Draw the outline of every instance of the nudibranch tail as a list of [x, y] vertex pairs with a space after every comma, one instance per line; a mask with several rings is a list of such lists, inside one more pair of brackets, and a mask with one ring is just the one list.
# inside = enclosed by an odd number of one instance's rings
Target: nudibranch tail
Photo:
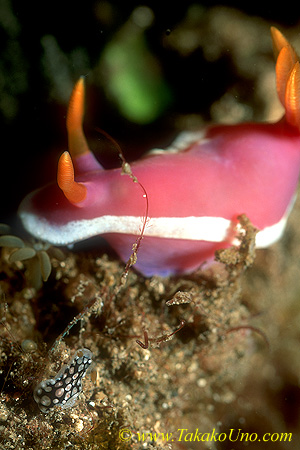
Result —
[[271, 33], [273, 41], [274, 53], [277, 58], [276, 67], [276, 83], [278, 96], [286, 112], [286, 119], [289, 124], [300, 129], [300, 89], [299, 58], [296, 52], [281, 32], [274, 27], [271, 27]]
[[69, 150], [73, 158], [77, 157], [90, 152], [83, 130], [82, 126], [84, 113], [84, 103], [85, 93], [84, 78], [80, 77], [76, 84], [74, 88], [70, 99], [67, 117], [67, 128], [68, 134]]
[[61, 156], [59, 160], [58, 166], [57, 181], [58, 185], [63, 192], [67, 199], [72, 203], [76, 204], [82, 202], [86, 197], [87, 193], [87, 189], [85, 185], [81, 183], [77, 183], [74, 179], [74, 170], [72, 160], [70, 155], [66, 150]]

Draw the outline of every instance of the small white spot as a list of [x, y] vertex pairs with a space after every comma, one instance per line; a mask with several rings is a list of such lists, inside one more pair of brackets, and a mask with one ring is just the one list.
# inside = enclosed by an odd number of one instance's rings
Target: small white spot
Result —
[[49, 393], [50, 392], [54, 389], [53, 388], [52, 386], [46, 386], [45, 388], [44, 386], [44, 391]]
[[64, 393], [64, 389], [62, 388], [58, 389], [55, 391], [55, 396], [57, 397], [61, 397]]
[[78, 391], [77, 387], [74, 387], [72, 391], [72, 396], [74, 396]]
[[50, 406], [51, 402], [51, 400], [48, 396], [44, 395], [43, 398], [42, 396], [40, 401], [43, 406]]

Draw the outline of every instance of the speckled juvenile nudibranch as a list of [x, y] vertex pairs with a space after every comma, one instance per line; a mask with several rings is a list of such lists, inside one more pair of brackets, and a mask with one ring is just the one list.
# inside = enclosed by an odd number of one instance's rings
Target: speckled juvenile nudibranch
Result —
[[75, 355], [67, 365], [64, 365], [55, 378], [41, 381], [36, 387], [34, 391], [34, 398], [42, 412], [46, 413], [50, 411], [55, 407], [59, 407], [65, 409], [73, 406], [78, 396], [82, 390], [81, 382], [92, 362], [92, 354], [90, 350], [84, 348], [77, 351]]
[[[205, 261], [213, 259], [216, 249], [230, 246], [235, 242], [234, 225], [239, 215], [246, 214], [258, 231], [256, 238], [256, 247], [266, 247], [278, 240], [282, 234], [295, 198], [300, 168], [300, 72], [299, 59], [294, 49], [277, 29], [272, 28], [272, 36], [277, 60], [276, 69], [278, 96], [285, 109], [285, 115], [278, 123], [251, 123], [209, 126], [200, 132], [180, 135], [170, 148], [153, 152], [131, 165], [133, 173], [146, 190], [149, 202], [148, 218], [135, 267], [145, 276], [176, 274], [193, 271]], [[84, 83], [82, 77], [75, 86], [70, 102], [67, 120], [69, 152], [64, 152], [59, 161], [57, 181], [27, 196], [20, 206], [19, 213], [26, 229], [35, 236], [56, 245], [69, 245], [96, 235], [103, 235], [124, 261], [130, 256], [133, 242], [140, 233], [145, 204], [138, 185], [128, 177], [121, 176], [121, 169], [104, 170], [89, 149], [82, 128], [84, 104]]]

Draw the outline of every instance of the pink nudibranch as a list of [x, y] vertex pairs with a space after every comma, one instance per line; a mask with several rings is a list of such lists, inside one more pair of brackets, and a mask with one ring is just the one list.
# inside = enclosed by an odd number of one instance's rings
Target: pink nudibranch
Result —
[[[186, 133], [180, 136], [169, 149], [154, 152], [131, 165], [132, 172], [146, 190], [149, 202], [148, 217], [135, 268], [146, 276], [177, 274], [193, 271], [204, 262], [212, 259], [217, 249], [227, 247], [233, 244], [232, 225], [240, 214], [246, 214], [259, 231], [256, 237], [256, 247], [267, 247], [280, 238], [295, 198], [300, 168], [300, 70], [299, 59], [295, 51], [283, 35], [277, 29], [271, 28], [276, 59], [277, 94], [285, 110], [285, 116], [277, 123], [252, 123], [210, 126], [199, 133]], [[62, 154], [59, 164], [57, 181], [28, 195], [20, 205], [19, 214], [26, 229], [35, 236], [56, 245], [67, 245], [102, 234], [125, 262], [132, 252], [132, 245], [141, 231], [145, 209], [145, 200], [137, 183], [133, 183], [129, 177], [121, 176], [121, 169], [104, 170], [89, 149], [82, 128], [84, 105], [84, 83], [82, 77], [75, 86], [70, 102], [67, 121], [69, 152]]]

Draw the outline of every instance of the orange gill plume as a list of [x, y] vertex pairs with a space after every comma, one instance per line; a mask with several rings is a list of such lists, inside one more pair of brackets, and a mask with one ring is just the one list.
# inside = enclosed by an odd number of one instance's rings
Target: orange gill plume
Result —
[[295, 50], [280, 31], [274, 27], [271, 27], [271, 32], [275, 57], [277, 57], [276, 68], [276, 85], [279, 98], [286, 111], [286, 119], [289, 124], [295, 126], [300, 130], [300, 110], [299, 106], [300, 100], [300, 69], [299, 58]]

